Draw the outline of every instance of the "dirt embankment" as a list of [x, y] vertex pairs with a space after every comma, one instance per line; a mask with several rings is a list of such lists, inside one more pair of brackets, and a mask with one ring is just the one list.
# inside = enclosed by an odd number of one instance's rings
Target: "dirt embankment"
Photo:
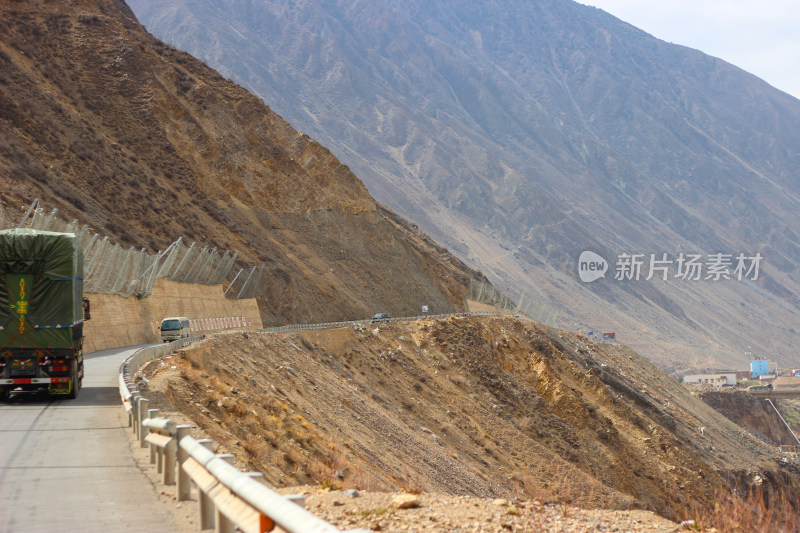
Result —
[[790, 430], [783, 420], [793, 420], [796, 416], [789, 416], [797, 411], [790, 401], [773, 400], [773, 403], [778, 410], [786, 410], [787, 414], [779, 415], [767, 400], [754, 397], [742, 391], [730, 392], [716, 392], [708, 391], [700, 394], [701, 398], [719, 412], [754, 435], [771, 445], [796, 445], [797, 441]]
[[[763, 483], [781, 483], [770, 490], [785, 494], [800, 495], [800, 470], [793, 464], [778, 465], [772, 449], [725, 418], [632, 351], [620, 345], [589, 343], [587, 338], [508, 317], [442, 319], [280, 335], [261, 333], [218, 335], [182, 352], [175, 370], [163, 372], [151, 382], [152, 395], [171, 402], [249, 468], [263, 471], [270, 483], [280, 487], [314, 482], [330, 488], [350, 487], [373, 490], [400, 490], [495, 498], [517, 498], [613, 508], [642, 507], [674, 520], [684, 519], [689, 509], [710, 508], [728, 491], [725, 480], [736, 474], [743, 485], [756, 477]], [[787, 476], [766, 474], [786, 470]]]

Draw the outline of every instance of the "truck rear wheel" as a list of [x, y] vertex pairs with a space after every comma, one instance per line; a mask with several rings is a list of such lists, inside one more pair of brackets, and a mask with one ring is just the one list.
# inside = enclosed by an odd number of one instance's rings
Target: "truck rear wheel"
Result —
[[72, 359], [71, 364], [70, 378], [71, 382], [71, 387], [70, 391], [68, 395], [68, 399], [75, 399], [77, 398], [80, 386], [78, 367], [78, 363], [76, 359]]
[[6, 402], [9, 399], [11, 387], [1, 386], [0, 387], [0, 401]]

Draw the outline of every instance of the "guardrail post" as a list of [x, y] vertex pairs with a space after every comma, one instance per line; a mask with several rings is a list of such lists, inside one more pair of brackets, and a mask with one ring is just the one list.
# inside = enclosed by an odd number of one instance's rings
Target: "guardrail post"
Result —
[[[156, 455], [158, 455], [158, 473], [162, 473], [162, 458], [156, 447], [150, 444], [150, 464], [156, 464]], [[148, 409], [148, 419], [154, 419], [160, 411], [160, 409]], [[145, 427], [146, 432], [145, 437], [150, 433], [149, 428]]]
[[146, 406], [149, 401], [148, 399], [139, 397], [137, 403], [137, 410], [138, 436], [141, 449], [145, 447], [145, 438], [147, 433], [147, 429], [142, 425], [142, 421], [146, 419]]
[[200, 489], [198, 499], [199, 503], [200, 525], [200, 530], [211, 529], [215, 527], [215, 506], [209, 495]]
[[137, 440], [139, 435], [138, 414], [138, 401], [140, 397], [138, 394], [133, 394], [131, 398], [131, 405], [132, 409], [131, 413], [133, 421], [132, 428], [135, 437]]
[[[216, 519], [216, 533], [234, 533], [236, 527], [234, 523], [218, 509], [215, 511]], [[215, 456], [233, 466], [235, 462], [235, 456], [232, 454], [220, 454]]]
[[173, 434], [173, 437], [164, 449], [164, 459], [163, 482], [166, 485], [172, 485], [176, 483], [176, 457], [177, 441]]
[[191, 493], [191, 485], [189, 475], [183, 469], [183, 465], [190, 455], [179, 445], [182, 438], [189, 435], [191, 428], [189, 425], [179, 425], [176, 429], [177, 434], [176, 438], [177, 444], [177, 495], [178, 501], [185, 501], [190, 499]]
[[232, 521], [218, 509], [216, 509], [215, 514], [216, 522], [215, 533], [234, 533], [236, 530], [236, 524]]
[[[200, 530], [215, 528], [215, 506], [209, 495], [202, 490], [199, 490], [199, 495], [198, 500], [199, 504], [200, 524]], [[202, 445], [210, 451], [213, 451], [213, 441], [210, 439], [201, 439], [197, 442]]]
[[[132, 384], [128, 380], [123, 377], [124, 381], [124, 384], [127, 389], [127, 393], [130, 395], [127, 399], [131, 409], [126, 409], [127, 413], [128, 427], [134, 428], [134, 418], [135, 408], [133, 404], [134, 400], [133, 394], [131, 392], [133, 388]], [[126, 400], [123, 398], [123, 402]]]

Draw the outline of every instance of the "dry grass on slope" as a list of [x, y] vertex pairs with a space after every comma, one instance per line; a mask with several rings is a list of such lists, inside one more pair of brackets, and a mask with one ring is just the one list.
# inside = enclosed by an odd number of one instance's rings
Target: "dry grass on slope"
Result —
[[[719, 471], [732, 471], [749, 457], [751, 465], [768, 468], [761, 444], [741, 437], [735, 425], [710, 421], [703, 403], [623, 347], [597, 345], [565, 332], [558, 332], [509, 317], [442, 319], [280, 335], [259, 333], [218, 335], [181, 352], [178, 368], [159, 377], [170, 401], [249, 467], [263, 471], [269, 482], [280, 487], [313, 482], [331, 488], [407, 491], [495, 498], [515, 498], [606, 508], [642, 507], [679, 521], [692, 512], [709, 512], [729, 492], [719, 473], [704, 458], [705, 454], [719, 463]], [[714, 441], [690, 437], [700, 422]]]

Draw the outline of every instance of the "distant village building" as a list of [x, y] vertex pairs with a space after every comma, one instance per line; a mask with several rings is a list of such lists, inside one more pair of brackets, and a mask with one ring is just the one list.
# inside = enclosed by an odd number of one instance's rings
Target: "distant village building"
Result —
[[736, 372], [732, 372], [730, 373], [709, 374], [691, 375], [685, 376], [683, 380], [684, 384], [695, 385], [711, 385], [716, 387], [731, 386], [736, 386]]
[[769, 360], [768, 358], [757, 358], [751, 361], [750, 366], [752, 378], [759, 378], [760, 375], [777, 374], [777, 362]]

